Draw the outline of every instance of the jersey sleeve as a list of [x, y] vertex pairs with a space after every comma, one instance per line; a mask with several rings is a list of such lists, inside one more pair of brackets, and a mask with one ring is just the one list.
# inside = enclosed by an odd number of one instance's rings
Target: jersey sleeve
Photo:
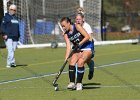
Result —
[[84, 23], [83, 27], [86, 31], [88, 34], [93, 33], [91, 26], [87, 23]]
[[1, 26], [2, 34], [5, 35], [6, 35], [6, 25], [7, 21], [5, 17], [2, 19]]

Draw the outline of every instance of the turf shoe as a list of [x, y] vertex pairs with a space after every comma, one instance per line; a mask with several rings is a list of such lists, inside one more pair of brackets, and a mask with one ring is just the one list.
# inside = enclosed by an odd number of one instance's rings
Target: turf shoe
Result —
[[76, 90], [83, 90], [83, 86], [82, 83], [77, 83], [76, 86]]
[[11, 66], [9, 65], [5, 66], [8, 68], [11, 68]]
[[69, 89], [75, 89], [76, 85], [75, 87], [75, 83], [71, 82], [70, 82], [67, 87]]

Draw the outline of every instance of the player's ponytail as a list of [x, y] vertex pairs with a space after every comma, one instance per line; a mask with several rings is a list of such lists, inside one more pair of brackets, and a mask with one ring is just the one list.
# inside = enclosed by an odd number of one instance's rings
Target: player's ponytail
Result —
[[84, 9], [80, 7], [80, 8], [77, 9], [77, 10], [76, 16], [80, 16], [84, 19], [82, 20], [85, 21], [84, 17], [85, 13]]
[[77, 13], [81, 13], [84, 17], [85, 13], [85, 10], [81, 7], [80, 6], [77, 10]]

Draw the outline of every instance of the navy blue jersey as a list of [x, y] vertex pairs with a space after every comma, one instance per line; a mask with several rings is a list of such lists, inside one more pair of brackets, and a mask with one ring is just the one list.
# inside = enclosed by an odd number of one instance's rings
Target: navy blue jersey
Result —
[[[74, 45], [75, 45], [84, 39], [84, 37], [76, 28], [75, 24], [71, 25], [73, 26], [73, 28], [72, 32], [66, 32], [67, 35], [69, 39], [73, 44]], [[91, 41], [87, 41], [87, 42], [81, 45], [80, 49], [83, 50], [93, 50], [93, 43]]]
[[73, 44], [74, 45], [78, 44], [79, 42], [83, 40], [84, 36], [77, 30], [75, 24], [73, 24], [73, 28], [72, 32], [66, 32], [66, 34], [67, 34], [69, 39]]
[[18, 39], [20, 35], [19, 30], [19, 23], [18, 19], [15, 15], [11, 15], [8, 13], [6, 13], [2, 21], [1, 26], [3, 34], [3, 35], [7, 35], [9, 39], [10, 38], [15, 40], [19, 40]]

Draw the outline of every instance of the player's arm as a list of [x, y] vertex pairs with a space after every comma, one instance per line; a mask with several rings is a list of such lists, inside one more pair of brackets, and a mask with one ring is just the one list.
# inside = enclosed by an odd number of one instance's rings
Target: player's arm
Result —
[[[89, 29], [90, 32], [88, 33], [90, 37], [90, 41], [98, 41], [93, 37], [93, 31], [92, 31], [91, 27]], [[91, 31], [90, 30], [91, 30]]]
[[2, 20], [1, 27], [3, 37], [6, 41], [7, 38], [7, 35], [6, 24], [9, 22], [7, 18], [5, 16]]
[[89, 35], [90, 39], [88, 40], [92, 41], [93, 39], [93, 35], [92, 37], [93, 33], [91, 26], [87, 23], [85, 22], [83, 26], [83, 27], [87, 32]]
[[67, 34], [62, 35], [64, 36], [64, 39], [66, 43], [66, 50], [65, 57], [65, 61], [67, 59], [69, 55], [71, 50], [71, 46], [70, 41], [68, 38]]
[[92, 30], [90, 26], [88, 26], [88, 32], [90, 39], [88, 40], [92, 41], [93, 39], [92, 33], [93, 34]]
[[81, 41], [80, 41], [79, 45], [83, 44], [89, 40], [90, 39], [89, 35], [81, 25], [77, 24], [76, 23], [76, 28], [84, 37], [85, 38]]

